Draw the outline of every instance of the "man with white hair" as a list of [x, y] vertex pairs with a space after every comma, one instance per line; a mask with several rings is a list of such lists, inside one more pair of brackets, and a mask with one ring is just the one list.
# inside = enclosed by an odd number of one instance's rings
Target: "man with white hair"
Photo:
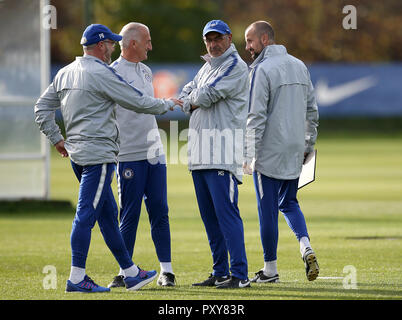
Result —
[[[77, 208], [70, 237], [72, 256], [70, 276], [66, 285], [66, 292], [107, 292], [111, 289], [96, 284], [86, 273], [86, 264], [91, 238], [92, 229], [97, 221], [106, 243], [124, 272], [124, 282], [127, 290], [137, 290], [149, 283], [156, 277], [158, 272], [141, 270], [132, 260], [127, 251], [118, 227], [116, 203], [114, 199], [111, 184], [119, 147], [119, 137], [114, 110], [116, 103], [130, 110], [154, 114], [162, 114], [181, 102], [175, 99], [166, 100], [153, 98], [143, 94], [139, 89], [131, 85], [111, 68], [108, 65], [116, 41], [120, 41], [122, 37], [114, 33], [104, 25], [92, 24], [86, 28], [81, 39], [84, 55], [60, 70], [48, 87], [35, 104], [35, 120], [39, 127], [63, 157], [70, 157], [72, 168], [80, 184]], [[66, 134], [65, 141], [55, 120], [55, 111], [61, 108]]]
[[[144, 198], [151, 226], [151, 233], [161, 270], [157, 284], [163, 286], [175, 286], [175, 276], [172, 269], [171, 258], [171, 244], [167, 197], [167, 183], [166, 162], [156, 120], [154, 115], [136, 113], [131, 111], [127, 112], [123, 107], [117, 105], [116, 114], [120, 132], [120, 149], [118, 157], [118, 185], [120, 208], [120, 230], [128, 251], [131, 256], [133, 255], [137, 229], [141, 212], [142, 200]], [[142, 23], [131, 22], [122, 28], [120, 34], [123, 38], [120, 42], [121, 50], [121, 55], [111, 66], [129, 82], [149, 96], [154, 96], [154, 90], [152, 84], [152, 70], [140, 61], [146, 60], [148, 51], [152, 50], [151, 36], [148, 27]], [[123, 272], [121, 268], [120, 272], [109, 285], [109, 287], [117, 287], [124, 286]]]

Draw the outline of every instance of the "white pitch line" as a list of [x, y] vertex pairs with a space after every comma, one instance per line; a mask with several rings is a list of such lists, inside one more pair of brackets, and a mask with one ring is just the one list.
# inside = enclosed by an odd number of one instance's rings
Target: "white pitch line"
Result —
[[344, 279], [344, 277], [317, 277], [317, 279], [329, 280], [340, 279]]

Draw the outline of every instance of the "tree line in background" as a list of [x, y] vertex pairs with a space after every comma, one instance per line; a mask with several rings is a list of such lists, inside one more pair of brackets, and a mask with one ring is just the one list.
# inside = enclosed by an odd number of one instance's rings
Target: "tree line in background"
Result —
[[[307, 62], [378, 62], [402, 60], [402, 0], [333, 0], [329, 1], [321, 0], [107, 0], [52, 0], [49, 2], [57, 8], [57, 29], [51, 31], [51, 42], [52, 62], [63, 64], [70, 62], [76, 56], [82, 55], [82, 49], [79, 43], [84, 28], [91, 23], [103, 23], [118, 33], [125, 24], [132, 21], [142, 22], [150, 27], [153, 45], [153, 51], [149, 56], [148, 62], [200, 62], [200, 56], [206, 52], [202, 37], [202, 30], [206, 22], [213, 19], [221, 19], [228, 23], [233, 33], [233, 41], [244, 60], [250, 61], [249, 55], [244, 49], [244, 30], [251, 23], [257, 20], [267, 20], [273, 25], [276, 35], [276, 43], [285, 45], [290, 53]], [[347, 5], [353, 5], [356, 9], [356, 29], [344, 29], [342, 22], [347, 15], [341, 11]], [[114, 55], [115, 59], [119, 54], [118, 45]]]

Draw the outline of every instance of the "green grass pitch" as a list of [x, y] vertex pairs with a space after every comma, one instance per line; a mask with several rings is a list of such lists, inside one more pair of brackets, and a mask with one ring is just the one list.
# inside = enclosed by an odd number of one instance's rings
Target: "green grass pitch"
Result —
[[[278, 258], [278, 266], [281, 282], [276, 284], [253, 284], [250, 289], [218, 290], [214, 288], [193, 288], [191, 284], [208, 276], [211, 271], [212, 260], [206, 236], [198, 210], [191, 177], [185, 165], [168, 165], [168, 194], [171, 227], [173, 268], [177, 277], [177, 286], [173, 288], [162, 288], [153, 283], [136, 292], [128, 292], [124, 289], [114, 289], [111, 293], [92, 295], [64, 293], [65, 283], [69, 275], [70, 263], [70, 246], [69, 239], [74, 210], [32, 210], [28, 207], [22, 212], [11, 213], [3, 210], [0, 214], [0, 300], [6, 300], [129, 299], [136, 300], [261, 300], [328, 299], [332, 300], [373, 299], [400, 300], [402, 296], [402, 136], [391, 137], [323, 137], [318, 140], [317, 180], [299, 191], [299, 200], [306, 219], [312, 245], [317, 254], [320, 270], [319, 278], [312, 282], [307, 281], [297, 242], [282, 216], [280, 216]], [[250, 278], [263, 266], [263, 262], [254, 189], [251, 177], [247, 176], [239, 189], [239, 207], [244, 222], [246, 246]], [[86, 272], [101, 285], [107, 285], [118, 271], [118, 265], [107, 248], [96, 224], [93, 231]], [[56, 200], [69, 200], [75, 206], [77, 200], [78, 184], [71, 169], [69, 160], [60, 158], [53, 150], [51, 168], [51, 199]], [[147, 214], [143, 206], [133, 260], [144, 269], [160, 269], [151, 238]], [[49, 286], [46, 266], [53, 266], [55, 272], [55, 289]], [[113, 185], [114, 191], [117, 185], [114, 179]]]

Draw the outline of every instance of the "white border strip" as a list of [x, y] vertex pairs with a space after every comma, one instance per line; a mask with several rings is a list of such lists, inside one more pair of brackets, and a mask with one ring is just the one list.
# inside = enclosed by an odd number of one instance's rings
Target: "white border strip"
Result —
[[102, 171], [100, 179], [93, 204], [94, 209], [96, 210], [96, 208], [100, 199], [102, 192], [105, 180], [107, 165], [108, 164], [103, 164], [102, 167]]
[[262, 183], [261, 175], [258, 171], [257, 173], [258, 185], [260, 195], [260, 199], [262, 199], [264, 195]]
[[232, 174], [231, 172], [229, 176], [230, 180], [230, 200], [232, 204], [234, 201], [234, 194], [235, 190], [234, 187], [234, 183]]
[[122, 199], [121, 188], [120, 173], [119, 175], [120, 167], [121, 163], [118, 163], [117, 166], [116, 174], [117, 176], [117, 188], [118, 196], [119, 206], [121, 210], [122, 208]]

